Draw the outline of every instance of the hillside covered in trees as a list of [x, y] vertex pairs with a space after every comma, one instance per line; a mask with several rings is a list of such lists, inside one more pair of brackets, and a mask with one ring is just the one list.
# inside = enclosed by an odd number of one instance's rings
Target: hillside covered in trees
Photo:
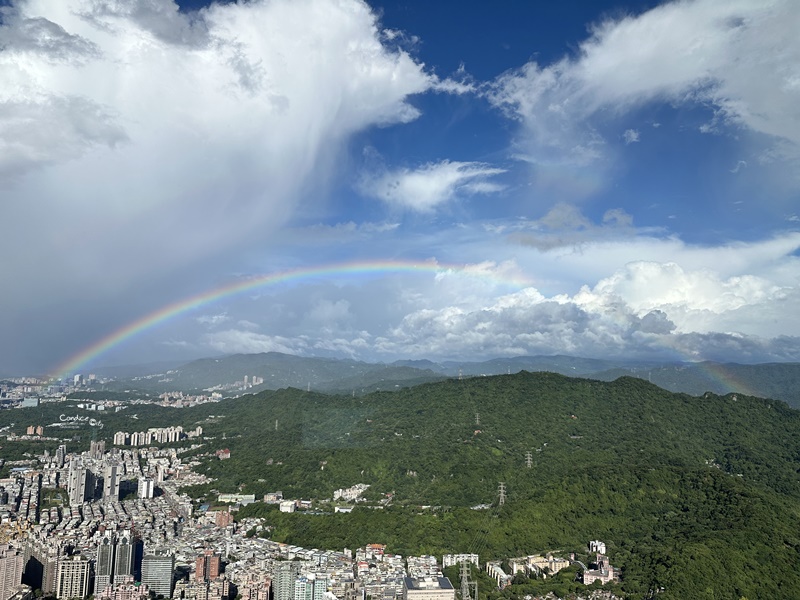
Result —
[[[612, 560], [622, 568], [624, 591], [640, 595], [664, 586], [664, 598], [791, 597], [800, 587], [800, 413], [779, 402], [734, 395], [694, 397], [670, 393], [641, 380], [626, 377], [610, 383], [568, 378], [556, 374], [524, 374], [441, 382], [392, 393], [378, 393], [359, 398], [327, 396], [295, 390], [274, 391], [217, 405], [215, 414], [221, 415], [206, 430], [232, 451], [229, 461], [209, 460], [201, 469], [217, 481], [190, 491], [212, 498], [212, 490], [260, 494], [281, 489], [286, 497], [329, 498], [334, 489], [358, 483], [371, 484], [368, 497], [375, 501], [392, 494], [392, 503], [383, 510], [357, 509], [352, 513], [329, 515], [282, 514], [260, 503], [243, 508], [238, 516], [266, 516], [274, 539], [314, 547], [351, 547], [378, 541], [403, 554], [479, 550], [484, 559], [583, 547], [590, 538], [606, 540]], [[509, 491], [506, 505], [491, 511], [471, 510], [472, 505], [495, 502], [501, 480]]]

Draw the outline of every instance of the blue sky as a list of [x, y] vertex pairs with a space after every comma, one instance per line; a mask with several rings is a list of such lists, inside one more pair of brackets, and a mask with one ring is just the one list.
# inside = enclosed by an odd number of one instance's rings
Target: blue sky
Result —
[[269, 350], [385, 361], [406, 358], [482, 360], [499, 356], [556, 353], [666, 360], [800, 361], [800, 60], [800, 8], [791, 0], [650, 2], [361, 2], [354, 0], [278, 0], [223, 4], [145, 0], [114, 2], [14, 0], [0, 13], [0, 273], [4, 286], [0, 331], [0, 373], [45, 373], [111, 333], [161, 308], [211, 289], [278, 271], [357, 261], [433, 261], [457, 267], [435, 273], [384, 272], [355, 277], [335, 273], [220, 299], [141, 332], [96, 358], [91, 366]]

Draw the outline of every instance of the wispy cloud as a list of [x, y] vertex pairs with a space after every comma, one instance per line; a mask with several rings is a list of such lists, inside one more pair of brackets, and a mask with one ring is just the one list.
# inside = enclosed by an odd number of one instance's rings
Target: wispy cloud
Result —
[[230, 320], [230, 317], [225, 313], [218, 313], [220, 314], [208, 315], [202, 315], [196, 319], [198, 323], [212, 327], [219, 325], [226, 322]]
[[739, 160], [735, 166], [731, 169], [730, 170], [731, 173], [737, 173], [742, 169], [747, 167], [747, 162], [743, 160]]

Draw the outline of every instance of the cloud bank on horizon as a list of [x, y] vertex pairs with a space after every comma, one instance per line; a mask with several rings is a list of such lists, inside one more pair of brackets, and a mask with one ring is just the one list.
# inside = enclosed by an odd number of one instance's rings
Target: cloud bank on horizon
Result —
[[[423, 1], [401, 11], [356, 0], [271, 0], [198, 6], [166, 0], [15, 0], [0, 9], [0, 274], [4, 286], [0, 330], [0, 374], [45, 372], [110, 333], [168, 304], [248, 276], [313, 265], [386, 259], [464, 264], [468, 269], [422, 274], [404, 272], [308, 279], [226, 298], [152, 328], [96, 360], [106, 364], [268, 350], [375, 360], [405, 358], [476, 359], [525, 353], [732, 361], [800, 361], [800, 39], [800, 6], [789, 0], [669, 1], [644, 12], [628, 12], [611, 1], [583, 18], [588, 34], [554, 30], [531, 5], [487, 15], [482, 3], [459, 3], [464, 29], [459, 35], [430, 21]], [[469, 70], [476, 61], [490, 76], [479, 81]]]

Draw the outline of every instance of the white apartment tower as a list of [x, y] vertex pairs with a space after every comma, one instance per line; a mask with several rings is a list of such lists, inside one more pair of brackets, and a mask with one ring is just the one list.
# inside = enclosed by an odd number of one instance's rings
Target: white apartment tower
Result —
[[138, 488], [137, 492], [138, 498], [146, 499], [147, 498], [154, 498], [154, 483], [153, 479], [147, 478], [140, 478], [138, 484]]
[[87, 558], [81, 555], [76, 555], [69, 557], [64, 557], [59, 560], [57, 569], [56, 588], [56, 597], [60, 599], [83, 598], [88, 595], [89, 585], [89, 578], [90, 564]]
[[24, 559], [23, 554], [19, 549], [13, 548], [8, 545], [0, 545], [0, 599], [5, 600], [11, 596], [14, 592], [14, 588], [21, 583], [24, 565]]

